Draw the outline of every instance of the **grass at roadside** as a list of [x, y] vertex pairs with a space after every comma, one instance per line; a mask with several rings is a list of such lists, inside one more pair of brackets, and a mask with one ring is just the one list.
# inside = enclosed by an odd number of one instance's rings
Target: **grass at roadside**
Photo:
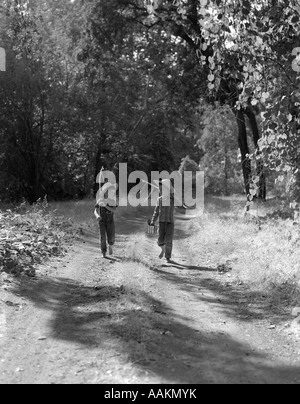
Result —
[[93, 215], [95, 204], [94, 199], [84, 199], [86, 200], [57, 202], [53, 202], [48, 205], [48, 211], [52, 213], [53, 215], [58, 217], [62, 217], [72, 222], [75, 226], [79, 226], [89, 224], [95, 220]]
[[[281, 207], [280, 202], [271, 200], [264, 203], [256, 204], [249, 215], [244, 215], [245, 202], [243, 197], [230, 197], [226, 198], [206, 197], [205, 213], [201, 216], [196, 214], [188, 225], [190, 235], [184, 242], [184, 246], [188, 249], [193, 262], [219, 270], [221, 282], [242, 285], [252, 302], [263, 297], [265, 306], [277, 311], [289, 311], [291, 307], [300, 306], [300, 236], [299, 225], [295, 225], [292, 213]], [[127, 248], [125, 260], [142, 264], [146, 267], [151, 266], [151, 261], [145, 252], [145, 247], [149, 248], [146, 235], [138, 234], [132, 236]]]
[[19, 275], [24, 273], [29, 276], [35, 276], [36, 265], [44, 262], [51, 257], [63, 255], [66, 251], [65, 247], [65, 243], [71, 241], [77, 231], [72, 222], [64, 217], [60, 217], [54, 214], [46, 201], [41, 201], [36, 204], [31, 206], [24, 203], [12, 209], [7, 209], [3, 207], [0, 210], [0, 273], [6, 272], [7, 274]]
[[211, 265], [230, 272], [230, 277], [233, 282], [242, 283], [257, 296], [261, 295], [268, 299], [268, 305], [282, 309], [300, 305], [300, 239], [299, 226], [294, 224], [292, 216], [289, 217], [288, 212], [283, 212], [278, 204], [272, 201], [256, 206], [250, 215], [244, 216], [243, 212], [244, 202], [233, 198], [208, 198], [205, 213], [202, 217], [193, 222], [193, 234], [189, 241], [190, 248], [197, 256], [197, 251], [204, 250]]

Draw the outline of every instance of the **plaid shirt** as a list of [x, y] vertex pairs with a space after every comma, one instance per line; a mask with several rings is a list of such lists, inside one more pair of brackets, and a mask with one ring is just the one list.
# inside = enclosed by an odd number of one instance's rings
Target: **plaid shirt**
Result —
[[158, 198], [157, 203], [152, 220], [154, 224], [158, 218], [160, 223], [174, 223], [174, 213], [175, 203], [174, 198], [171, 194], [170, 203], [171, 206], [163, 206], [163, 198], [161, 197]]

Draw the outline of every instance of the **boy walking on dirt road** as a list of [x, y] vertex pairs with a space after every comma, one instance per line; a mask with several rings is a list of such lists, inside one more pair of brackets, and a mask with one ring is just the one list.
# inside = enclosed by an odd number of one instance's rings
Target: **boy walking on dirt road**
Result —
[[106, 258], [107, 254], [107, 242], [109, 246], [109, 255], [113, 255], [113, 246], [115, 243], [115, 226], [114, 215], [117, 209], [115, 205], [114, 201], [107, 199], [108, 191], [115, 187], [115, 191], [117, 186], [110, 183], [106, 183], [101, 189], [100, 198], [95, 206], [94, 214], [99, 223], [100, 235], [100, 245], [102, 253], [103, 258]]
[[[160, 193], [151, 223], [152, 226], [155, 225], [156, 221], [159, 220], [159, 233], [158, 244], [162, 249], [161, 253], [158, 258], [162, 259], [164, 255], [168, 262], [171, 262], [173, 246], [174, 231], [175, 227], [174, 212], [175, 208], [174, 189], [172, 185], [170, 180], [162, 180], [159, 184]], [[166, 191], [170, 194], [170, 199], [168, 200], [164, 195]], [[165, 189], [163, 193], [163, 188]]]

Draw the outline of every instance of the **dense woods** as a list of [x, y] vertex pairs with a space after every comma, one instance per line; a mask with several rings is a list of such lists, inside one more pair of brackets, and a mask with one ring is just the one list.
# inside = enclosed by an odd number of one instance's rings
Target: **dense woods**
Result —
[[130, 170], [178, 170], [188, 157], [206, 171], [207, 191], [218, 193], [246, 192], [249, 204], [255, 195], [265, 200], [266, 192], [283, 183], [285, 192], [295, 198], [299, 197], [299, 112], [300, 100], [299, 59], [300, 3], [296, 0], [233, 0], [229, 2], [217, 0], [78, 0], [71, 1], [50, 0], [3, 0], [0, 7], [0, 46], [6, 50], [7, 72], [0, 72], [0, 200], [17, 201], [24, 198], [31, 203], [46, 195], [49, 199], [69, 199], [89, 196], [93, 191], [96, 176], [102, 166], [117, 173], [118, 163], [127, 162]]

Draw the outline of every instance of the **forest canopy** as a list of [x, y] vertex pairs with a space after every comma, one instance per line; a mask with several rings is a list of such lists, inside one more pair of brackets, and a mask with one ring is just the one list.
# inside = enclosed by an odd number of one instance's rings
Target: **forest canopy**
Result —
[[117, 171], [119, 162], [127, 162], [130, 170], [142, 170], [148, 173], [153, 170], [177, 170], [187, 156], [206, 171], [208, 191], [222, 193], [245, 192], [249, 202], [256, 195], [266, 199], [266, 177], [289, 185], [286, 189], [297, 198], [300, 182], [299, 165], [300, 43], [300, 2], [296, 0], [230, 0], [89, 0], [85, 1], [37, 0], [3, 0], [0, 9], [0, 46], [6, 50], [6, 72], [0, 70], [0, 200], [15, 201], [24, 198], [31, 202], [47, 195], [51, 199], [81, 198], [91, 194], [101, 167]]

